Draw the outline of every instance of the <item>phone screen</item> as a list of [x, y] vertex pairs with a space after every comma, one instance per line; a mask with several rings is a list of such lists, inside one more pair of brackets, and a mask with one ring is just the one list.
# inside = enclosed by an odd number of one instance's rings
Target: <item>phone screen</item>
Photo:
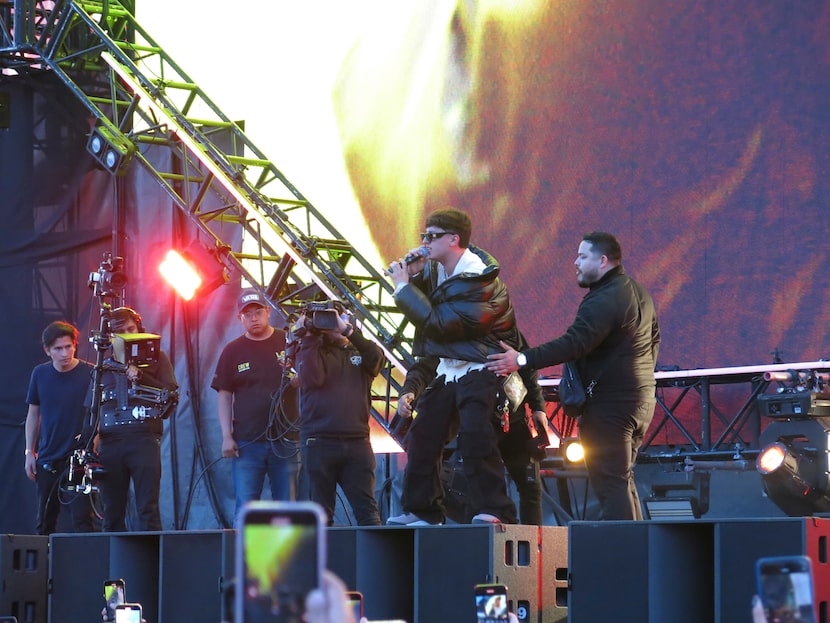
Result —
[[766, 613], [768, 621], [779, 622], [814, 623], [812, 576], [809, 560], [805, 557], [794, 557], [790, 558], [772, 558], [758, 560], [758, 577], [759, 591]]
[[115, 620], [115, 609], [117, 605], [126, 603], [125, 586], [124, 581], [120, 579], [118, 580], [107, 580], [104, 584], [104, 589], [105, 611], [104, 620], [111, 622]]
[[363, 595], [359, 592], [351, 591], [347, 593], [348, 606], [354, 615], [355, 621], [359, 621], [363, 616]]
[[320, 586], [322, 569], [325, 563], [322, 532], [323, 514], [318, 505], [310, 503], [257, 502], [248, 504], [242, 511], [237, 538], [237, 577], [244, 578], [244, 587], [237, 591], [237, 622], [242, 623], [302, 623], [306, 596], [311, 590]]
[[115, 623], [142, 623], [142, 612], [140, 604], [121, 604], [115, 607]]
[[476, 615], [478, 623], [494, 623], [508, 621], [507, 589], [505, 585], [491, 584], [476, 585], [474, 590]]

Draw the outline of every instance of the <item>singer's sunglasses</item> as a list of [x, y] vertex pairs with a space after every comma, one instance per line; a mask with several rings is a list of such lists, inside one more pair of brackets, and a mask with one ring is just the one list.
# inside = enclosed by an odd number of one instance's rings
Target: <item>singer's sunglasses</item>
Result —
[[422, 232], [420, 235], [421, 240], [430, 243], [436, 239], [448, 234], [453, 235], [457, 232], [442, 231], [444, 232]]

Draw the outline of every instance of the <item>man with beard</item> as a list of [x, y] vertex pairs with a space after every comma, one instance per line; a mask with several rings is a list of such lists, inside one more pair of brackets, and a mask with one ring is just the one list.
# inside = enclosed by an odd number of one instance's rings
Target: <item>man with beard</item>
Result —
[[574, 321], [562, 336], [536, 347], [519, 352], [505, 343], [505, 352], [489, 356], [488, 368], [498, 374], [506, 374], [524, 367], [539, 369], [569, 361], [575, 361], [589, 397], [579, 423], [579, 436], [585, 451], [585, 459], [590, 481], [600, 503], [601, 520], [643, 519], [633, 474], [633, 468], [638, 450], [653, 416], [656, 401], [654, 372], [660, 341], [659, 327], [652, 298], [642, 286], [623, 272], [621, 246], [614, 236], [605, 232], [591, 232], [583, 236], [575, 262], [579, 287], [589, 289], [579, 307]]

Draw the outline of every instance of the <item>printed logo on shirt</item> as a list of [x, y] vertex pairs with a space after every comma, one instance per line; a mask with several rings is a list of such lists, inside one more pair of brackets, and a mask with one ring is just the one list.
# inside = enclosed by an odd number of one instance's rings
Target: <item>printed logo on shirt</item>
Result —
[[352, 365], [358, 366], [362, 365], [362, 356], [358, 354], [350, 356], [350, 361]]
[[241, 373], [250, 370], [251, 366], [249, 362], [245, 362], [238, 364], [237, 369], [239, 373]]

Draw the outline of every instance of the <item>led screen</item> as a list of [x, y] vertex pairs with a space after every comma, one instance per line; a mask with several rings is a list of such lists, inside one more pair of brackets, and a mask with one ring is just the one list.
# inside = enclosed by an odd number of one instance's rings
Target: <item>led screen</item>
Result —
[[246, 119], [246, 133], [364, 254], [385, 263], [417, 245], [425, 213], [448, 204], [468, 211], [474, 219], [473, 241], [499, 257], [524, 331], [532, 344], [556, 337], [571, 321], [581, 296], [572, 264], [582, 232], [601, 228], [619, 235], [627, 270], [652, 290], [664, 334], [659, 363], [686, 369], [813, 360], [829, 355], [830, 302], [824, 281], [827, 258], [830, 89], [830, 9], [827, 2], [780, 3], [673, 1], [588, 2], [536, 0], [486, 1], [239, 2], [227, 11], [194, 11], [193, 5], [141, 0], [138, 20], [233, 118]]

